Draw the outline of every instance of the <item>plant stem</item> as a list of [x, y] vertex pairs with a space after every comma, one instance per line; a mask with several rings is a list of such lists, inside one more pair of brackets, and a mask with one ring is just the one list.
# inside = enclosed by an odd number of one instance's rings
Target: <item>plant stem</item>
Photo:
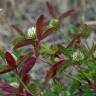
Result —
[[16, 77], [24, 87], [26, 90], [28, 92], [33, 96], [33, 95], [24, 83], [19, 76], [19, 75], [16, 74]]

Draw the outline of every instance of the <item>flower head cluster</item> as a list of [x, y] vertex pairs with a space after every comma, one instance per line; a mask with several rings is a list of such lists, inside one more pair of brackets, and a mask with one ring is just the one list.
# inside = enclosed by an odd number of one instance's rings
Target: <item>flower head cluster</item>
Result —
[[79, 50], [77, 50], [77, 51], [73, 53], [72, 57], [74, 61], [79, 61], [77, 62], [84, 60], [84, 54]]
[[27, 30], [27, 34], [28, 38], [36, 38], [36, 27], [32, 27]]

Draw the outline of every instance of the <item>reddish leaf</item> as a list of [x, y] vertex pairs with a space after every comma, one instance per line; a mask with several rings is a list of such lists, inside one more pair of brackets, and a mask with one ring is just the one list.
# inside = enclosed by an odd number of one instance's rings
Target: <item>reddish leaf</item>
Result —
[[46, 2], [47, 7], [49, 12], [52, 17], [56, 18], [55, 12], [55, 8], [52, 6], [54, 5], [52, 5], [48, 2]]
[[26, 91], [25, 93], [26, 95], [24, 96], [33, 96], [33, 95]]
[[58, 19], [59, 19], [58, 25], [59, 27], [62, 21], [62, 19], [66, 18], [65, 17], [73, 15], [74, 12], [76, 12], [72, 9], [70, 10], [66, 12], [64, 12], [61, 16], [60, 15]]
[[56, 74], [57, 69], [53, 69], [55, 70], [50, 70], [47, 74], [45, 78], [45, 81], [48, 82], [51, 78], [55, 76]]
[[6, 83], [0, 83], [0, 89], [4, 91], [9, 93], [14, 94], [18, 93], [18, 89], [13, 87], [13, 86], [10, 85]]
[[37, 37], [40, 38], [41, 36], [42, 30], [43, 32], [43, 28], [45, 21], [45, 19], [43, 15], [41, 15], [38, 19], [36, 23], [36, 27]]
[[15, 47], [13, 49], [15, 50], [21, 47], [23, 47], [29, 45], [34, 45], [35, 43], [36, 42], [32, 40], [34, 39], [26, 39], [22, 41], [15, 45]]
[[24, 76], [30, 71], [35, 64], [36, 60], [36, 58], [35, 57], [31, 57], [27, 59], [24, 63], [21, 70], [21, 74]]
[[56, 33], [56, 28], [51, 28], [49, 29], [42, 34], [41, 39], [41, 40], [54, 33], [55, 31]]
[[61, 20], [66, 17], [69, 16], [73, 15], [74, 12], [76, 12], [72, 9], [64, 13], [60, 16], [59, 15], [59, 20]]
[[52, 67], [47, 74], [45, 78], [45, 80], [46, 82], [50, 80], [50, 79], [56, 75], [57, 71], [61, 66], [64, 62], [66, 60], [62, 59], [64, 60], [61, 60], [54, 65]]
[[16, 63], [12, 55], [7, 51], [5, 54], [5, 57], [7, 62], [10, 67], [11, 68], [15, 69], [16, 67]]
[[25, 36], [23, 31], [21, 29], [14, 25], [12, 25], [12, 29], [13, 27], [16, 31], [17, 32], [22, 36]]

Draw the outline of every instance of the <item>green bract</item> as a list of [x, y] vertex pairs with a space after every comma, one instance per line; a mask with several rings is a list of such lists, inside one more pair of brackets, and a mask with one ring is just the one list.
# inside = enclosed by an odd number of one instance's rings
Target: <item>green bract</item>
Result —
[[74, 61], [79, 61], [77, 62], [84, 60], [84, 54], [79, 50], [77, 50], [77, 51], [73, 53], [72, 57]]
[[28, 29], [27, 34], [28, 38], [36, 38], [36, 27], [32, 27]]
[[50, 23], [49, 21], [49, 26], [52, 27], [56, 27], [58, 22], [58, 19], [51, 19]]

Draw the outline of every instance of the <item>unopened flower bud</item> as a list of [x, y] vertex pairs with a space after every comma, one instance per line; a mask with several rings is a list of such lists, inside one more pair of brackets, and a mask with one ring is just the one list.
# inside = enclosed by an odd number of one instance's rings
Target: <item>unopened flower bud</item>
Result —
[[52, 27], [56, 27], [58, 22], [58, 19], [51, 19], [50, 23], [49, 21], [49, 26]]

